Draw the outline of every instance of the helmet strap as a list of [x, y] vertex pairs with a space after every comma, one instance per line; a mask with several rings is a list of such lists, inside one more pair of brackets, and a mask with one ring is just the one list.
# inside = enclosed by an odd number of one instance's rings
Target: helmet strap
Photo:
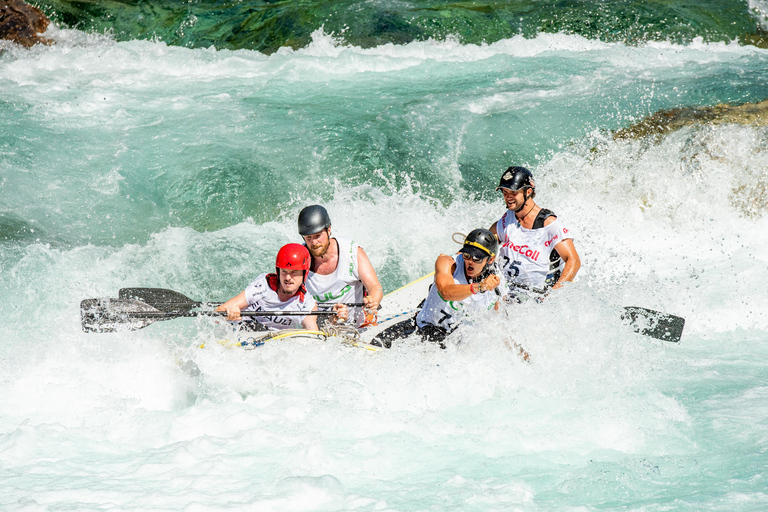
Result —
[[529, 187], [525, 186], [523, 187], [524, 201], [515, 211], [516, 214], [522, 211], [527, 203], [527, 201], [529, 197], [526, 193], [526, 192]]
[[485, 266], [481, 272], [475, 279], [479, 282], [483, 280], [489, 276], [493, 273], [495, 267], [495, 263], [490, 263], [490, 261], [485, 264]]
[[488, 257], [488, 261], [484, 265], [483, 269], [476, 277], [471, 277], [467, 275], [466, 266], [464, 266], [464, 275], [469, 283], [478, 283], [480, 282], [490, 275], [493, 271], [494, 264], [490, 263], [490, 257]]
[[[525, 187], [523, 190], [524, 197], [524, 201], [521, 206], [517, 209], [515, 211], [516, 216], [518, 215], [517, 214], [522, 212], [522, 211], [525, 207], [527, 203], [527, 200], [531, 198], [526, 193], [526, 191], [531, 187]], [[534, 204], [529, 211], [523, 217], [519, 217], [520, 222], [521, 221], [532, 211], [535, 206]]]

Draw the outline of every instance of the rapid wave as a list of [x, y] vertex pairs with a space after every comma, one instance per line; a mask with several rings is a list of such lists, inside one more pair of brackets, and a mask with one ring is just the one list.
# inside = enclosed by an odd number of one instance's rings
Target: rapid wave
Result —
[[[58, 28], [56, 45], [0, 54], [0, 303], [0, 463], [0, 502], [5, 509], [68, 508], [91, 511], [108, 503], [126, 509], [335, 510], [645, 508], [758, 508], [764, 500], [762, 479], [765, 409], [766, 297], [759, 285], [766, 276], [768, 127], [745, 124], [700, 124], [633, 139], [614, 137], [615, 131], [663, 109], [766, 99], [766, 50], [726, 42], [648, 42], [636, 46], [565, 34], [518, 35], [489, 44], [469, 44], [450, 38], [364, 48], [317, 31], [308, 46], [274, 52], [180, 48], [158, 41], [128, 41]], [[333, 341], [279, 340], [253, 350], [229, 349], [215, 342], [231, 334], [210, 319], [177, 319], [133, 332], [90, 334], [80, 330], [79, 300], [114, 295], [125, 286], [172, 288], [198, 300], [225, 300], [271, 266], [276, 249], [298, 239], [295, 220], [303, 205], [322, 202], [330, 211], [335, 234], [356, 239], [367, 251], [387, 292], [430, 272], [438, 254], [455, 252], [451, 234], [488, 226], [505, 211], [495, 187], [501, 170], [514, 163], [531, 166], [537, 177], [537, 201], [571, 225], [583, 265], [577, 282], [538, 304], [525, 303], [457, 332], [445, 350], [409, 338], [389, 351], [371, 353]], [[679, 346], [639, 336], [619, 321], [623, 306], [642, 306], [685, 317], [687, 326]], [[532, 354], [528, 364], [507, 347], [510, 339]]]

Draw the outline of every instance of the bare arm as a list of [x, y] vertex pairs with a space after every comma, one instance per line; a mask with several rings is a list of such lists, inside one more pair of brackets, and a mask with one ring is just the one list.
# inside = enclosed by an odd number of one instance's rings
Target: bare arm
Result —
[[[302, 327], [306, 330], [315, 331], [319, 330], [317, 323], [317, 319], [316, 315], [311, 315], [306, 317], [301, 321]], [[318, 309], [316, 303], [312, 311], [317, 311]]]
[[360, 279], [368, 292], [368, 294], [363, 300], [366, 305], [365, 308], [369, 314], [373, 314], [377, 312], [381, 300], [383, 296], [383, 290], [376, 273], [365, 252], [362, 247], [358, 247], [358, 271]]
[[555, 249], [563, 260], [564, 264], [564, 268], [558, 281], [552, 288], [557, 288], [561, 287], [563, 283], [573, 281], [581, 265], [580, 258], [571, 239], [566, 239], [556, 245]]
[[435, 263], [435, 277], [434, 282], [441, 297], [445, 300], [461, 300], [465, 299], [471, 295], [470, 285], [459, 285], [454, 283], [453, 274], [455, 272], [456, 266], [454, 259], [446, 254], [440, 254]]
[[500, 282], [498, 276], [492, 274], [479, 283], [473, 285], [469, 284], [466, 285], [454, 283], [453, 274], [456, 269], [455, 259], [442, 253], [435, 262], [435, 286], [443, 299], [449, 301], [458, 301], [466, 299], [472, 294], [473, 288], [476, 293], [482, 293], [496, 288]]
[[248, 302], [245, 296], [245, 290], [243, 292], [218, 307], [216, 311], [227, 311], [227, 320], [234, 321], [242, 320], [241, 319], [240, 311], [248, 306]]
[[[555, 289], [562, 287], [563, 283], [573, 281], [581, 265], [580, 258], [576, 250], [572, 239], [565, 239], [555, 246], [555, 250], [557, 251], [564, 263], [564, 267], [560, 277], [552, 288]], [[557, 216], [550, 216], [544, 221], [544, 227], [556, 221]]]

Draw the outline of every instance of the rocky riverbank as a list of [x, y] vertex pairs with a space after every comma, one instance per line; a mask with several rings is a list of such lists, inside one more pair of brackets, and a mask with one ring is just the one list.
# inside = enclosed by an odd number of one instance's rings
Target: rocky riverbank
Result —
[[0, 0], [0, 39], [10, 40], [26, 47], [30, 47], [36, 44], [50, 44], [50, 40], [39, 35], [46, 30], [50, 22], [49, 18], [38, 8], [30, 5], [21, 0]]

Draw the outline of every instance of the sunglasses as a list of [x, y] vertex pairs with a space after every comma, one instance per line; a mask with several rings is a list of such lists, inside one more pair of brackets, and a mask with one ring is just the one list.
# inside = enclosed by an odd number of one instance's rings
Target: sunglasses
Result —
[[476, 263], [480, 263], [484, 261], [487, 257], [486, 256], [482, 257], [478, 257], [472, 256], [466, 253], [462, 253], [464, 260], [472, 261], [472, 262]]

